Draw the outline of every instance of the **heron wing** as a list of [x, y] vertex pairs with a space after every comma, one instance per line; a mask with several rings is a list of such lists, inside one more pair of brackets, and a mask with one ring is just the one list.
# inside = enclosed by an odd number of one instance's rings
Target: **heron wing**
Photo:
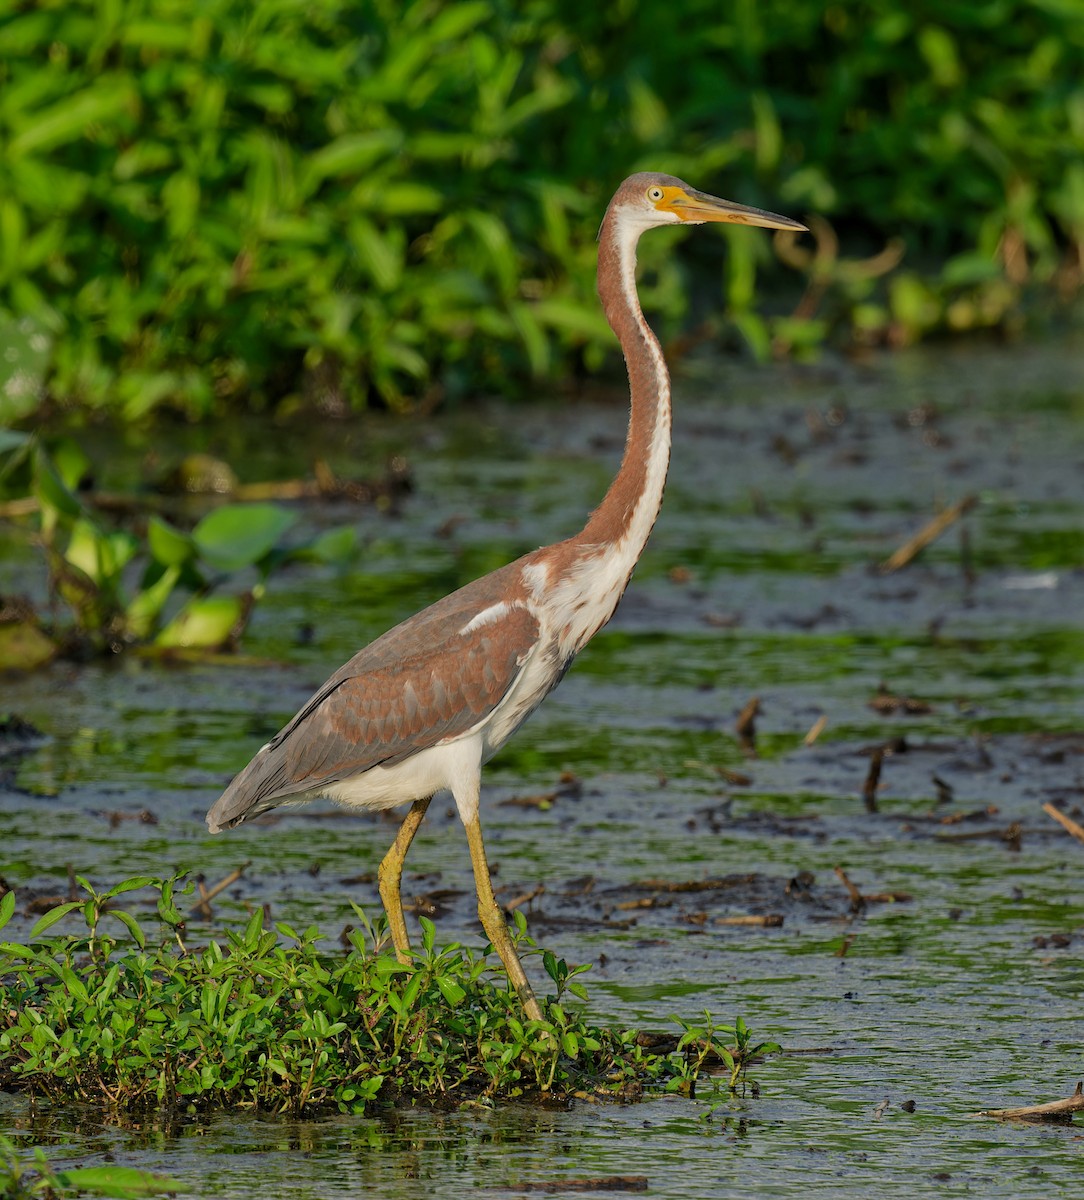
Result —
[[294, 796], [314, 792], [380, 765], [391, 766], [422, 750], [467, 733], [497, 707], [517, 679], [540, 635], [539, 621], [522, 603], [501, 604], [499, 591], [489, 604], [479, 603], [470, 584], [370, 644], [333, 675], [234, 780], [207, 816], [212, 831], [237, 824]]

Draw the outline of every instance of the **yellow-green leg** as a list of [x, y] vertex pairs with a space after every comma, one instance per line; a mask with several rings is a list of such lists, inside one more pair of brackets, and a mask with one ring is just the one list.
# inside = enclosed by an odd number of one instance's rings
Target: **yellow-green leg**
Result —
[[414, 802], [403, 821], [392, 845], [378, 867], [378, 888], [386, 914], [390, 933], [397, 957], [401, 963], [407, 964], [411, 961], [410, 948], [401, 896], [401, 881], [405, 857], [431, 801], [431, 797]]
[[480, 822], [476, 812], [464, 822], [475, 877], [479, 916], [487, 937], [500, 957], [513, 986], [529, 1019], [543, 1021], [543, 1015], [512, 942], [504, 916], [495, 898], [483, 842]]

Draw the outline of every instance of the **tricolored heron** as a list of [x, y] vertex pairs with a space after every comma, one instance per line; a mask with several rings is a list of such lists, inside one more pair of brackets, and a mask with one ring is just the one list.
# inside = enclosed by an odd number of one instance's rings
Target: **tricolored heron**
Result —
[[481, 769], [559, 682], [577, 654], [613, 614], [660, 510], [671, 445], [670, 380], [662, 351], [640, 308], [635, 281], [636, 247], [641, 234], [655, 226], [725, 222], [789, 230], [806, 228], [791, 219], [709, 196], [666, 174], [638, 173], [625, 180], [612, 198], [600, 228], [597, 282], [603, 308], [624, 352], [629, 376], [631, 413], [623, 461], [608, 491], [580, 534], [533, 552], [456, 591], [378, 638], [337, 671], [236, 777], [206, 816], [211, 833], [232, 827], [281, 805], [323, 797], [363, 809], [412, 805], [377, 873], [394, 949], [403, 963], [411, 960], [400, 891], [404, 859], [435, 792], [450, 790], [465, 828], [475, 879], [481, 925], [501, 960], [529, 1018], [541, 1020], [543, 1015], [519, 960], [492, 887], [479, 818]]

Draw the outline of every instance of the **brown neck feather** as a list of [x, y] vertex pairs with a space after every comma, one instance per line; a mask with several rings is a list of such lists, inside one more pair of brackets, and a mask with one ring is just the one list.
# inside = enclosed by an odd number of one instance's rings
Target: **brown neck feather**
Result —
[[[641, 549], [661, 505], [669, 448], [671, 410], [669, 380], [660, 345], [643, 317], [635, 287], [635, 232], [622, 230], [611, 205], [601, 228], [598, 264], [598, 290], [604, 312], [621, 345], [627, 365], [630, 388], [630, 419], [623, 461], [605, 497], [593, 513], [576, 541], [585, 546], [619, 542], [629, 533], [639, 502], [653, 506], [642, 529]], [[661, 471], [649, 471], [653, 449], [662, 454]]]

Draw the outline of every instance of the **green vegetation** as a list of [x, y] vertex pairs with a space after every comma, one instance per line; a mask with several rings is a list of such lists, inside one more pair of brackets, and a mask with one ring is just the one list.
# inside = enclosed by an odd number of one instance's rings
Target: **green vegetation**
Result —
[[[259, 910], [243, 929], [198, 950], [186, 944], [183, 917], [174, 900], [174, 881], [138, 877], [100, 894], [80, 878], [88, 899], [59, 905], [39, 919], [26, 945], [0, 941], [0, 1086], [66, 1102], [75, 1099], [129, 1111], [237, 1106], [300, 1114], [329, 1109], [358, 1113], [378, 1099], [453, 1104], [516, 1097], [565, 1097], [579, 1093], [633, 1100], [648, 1091], [690, 1093], [709, 1062], [724, 1063], [731, 1091], [739, 1088], [751, 1057], [779, 1048], [770, 1043], [751, 1046], [746, 1026], [688, 1025], [661, 1050], [648, 1048], [636, 1034], [593, 1026], [565, 997], [584, 997], [578, 969], [535, 947], [518, 912], [515, 932], [520, 954], [539, 959], [556, 992], [545, 1003], [546, 1021], [524, 1021], [519, 1001], [483, 957], [459, 945], [436, 948], [434, 925], [422, 918], [422, 948], [408, 967], [375, 947], [379, 939], [358, 909], [364, 932], [349, 928], [345, 953], [321, 953], [315, 927], [300, 934], [284, 923], [267, 930]], [[137, 915], [115, 906], [117, 897], [147, 886], [156, 890], [156, 912], [165, 935], [153, 949]], [[69, 914], [84, 918], [80, 935], [43, 936]], [[12, 918], [16, 897], [9, 891], [0, 901], [0, 928]], [[131, 941], [123, 947], [114, 935], [120, 931]]]
[[[688, 303], [724, 318], [703, 331], [742, 340], [758, 353], [804, 351], [824, 338], [899, 343], [935, 331], [1014, 326], [1030, 289], [1069, 298], [1079, 291], [1084, 250], [1084, 11], [1076, 4], [997, 0], [956, 3], [778, 0], [728, 5], [635, 0], [599, 7], [558, 0], [316, 0], [301, 6], [290, 0], [15, 0], [0, 33], [0, 420], [32, 416], [46, 399], [135, 418], [165, 404], [199, 417], [233, 404], [342, 406], [375, 398], [393, 406], [501, 390], [598, 367], [614, 351], [593, 296], [593, 231], [609, 191], [632, 168], [670, 169], [711, 190], [800, 215], [815, 214], [814, 242], [777, 243], [789, 271], [772, 258], [770, 239], [738, 229], [698, 241], [695, 258], [684, 263], [664, 236], [645, 243], [645, 302], [670, 333], [679, 329]], [[793, 296], [766, 318], [752, 308], [765, 283]]]
[[156, 1175], [136, 1169], [111, 1165], [63, 1169], [53, 1167], [40, 1148], [35, 1150], [32, 1165], [25, 1162], [12, 1142], [0, 1133], [0, 1196], [5, 1200], [51, 1200], [80, 1195], [110, 1196], [114, 1200], [135, 1200], [135, 1198], [188, 1192], [189, 1188], [180, 1181]]
[[[27, 486], [38, 516], [37, 542], [44, 554], [51, 598], [64, 602], [69, 618], [44, 621], [26, 602], [0, 617], [0, 670], [31, 669], [50, 661], [59, 650], [78, 659], [140, 645], [159, 652], [200, 651], [235, 647], [273, 569], [298, 557], [331, 562], [349, 557], [357, 547], [353, 528], [331, 529], [305, 545], [285, 548], [280, 541], [296, 522], [297, 512], [271, 503], [227, 503], [211, 509], [188, 533], [156, 514], [131, 523], [137, 531], [113, 528], [79, 499], [78, 487], [91, 468], [88, 459], [74, 439], [60, 439], [49, 454], [36, 437], [0, 429], [0, 483], [10, 479]], [[252, 572], [257, 580], [239, 591], [235, 576]]]

